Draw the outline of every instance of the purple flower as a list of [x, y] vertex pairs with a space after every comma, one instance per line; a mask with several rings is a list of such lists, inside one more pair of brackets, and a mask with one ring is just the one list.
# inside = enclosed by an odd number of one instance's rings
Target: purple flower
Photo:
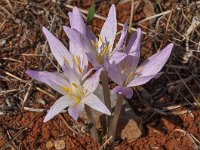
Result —
[[67, 107], [69, 107], [68, 110], [70, 116], [76, 120], [80, 114], [84, 109], [85, 104], [93, 108], [94, 109], [99, 111], [108, 115], [110, 115], [110, 112], [97, 96], [93, 94], [94, 91], [97, 87], [99, 83], [99, 77], [101, 70], [99, 70], [92, 76], [87, 79], [82, 83], [77, 79], [77, 80], [70, 81], [67, 76], [61, 73], [54, 73], [43, 71], [40, 72], [31, 70], [27, 70], [26, 73], [33, 78], [38, 81], [45, 83], [51, 87], [55, 90], [63, 95], [63, 96], [58, 99], [53, 105], [46, 116], [43, 122], [47, 122], [61, 111]]
[[159, 51], [155, 54], [150, 57], [145, 61], [137, 67], [138, 61], [139, 63], [140, 51], [141, 31], [141, 29], [137, 29], [137, 31], [133, 33], [129, 41], [127, 46], [124, 51], [127, 55], [121, 62], [117, 64], [113, 62], [114, 63], [111, 63], [107, 62], [108, 74], [111, 79], [116, 83], [119, 84], [112, 91], [112, 92], [122, 94], [126, 96], [127, 98], [131, 98], [133, 94], [131, 87], [136, 86], [138, 86], [146, 83], [152, 79], [152, 78], [156, 78], [159, 77], [160, 73], [159, 72], [163, 67], [169, 58], [170, 55], [173, 47], [172, 43], [166, 46], [163, 50]]
[[43, 71], [39, 71], [27, 70], [26, 73], [34, 79], [47, 84], [55, 90], [63, 95], [63, 96], [56, 101], [46, 116], [43, 122], [46, 122], [52, 118], [56, 115], [62, 110], [67, 107], [69, 107], [68, 110], [70, 116], [76, 120], [81, 112], [84, 110], [84, 106], [85, 104], [103, 113], [110, 115], [109, 111], [106, 107], [100, 100], [98, 97], [93, 94], [94, 91], [97, 87], [99, 83], [99, 76], [102, 69], [97, 71], [90, 77], [86, 79], [90, 72], [89, 70], [87, 73], [88, 65], [88, 60], [86, 54], [82, 50], [84, 49], [81, 47], [79, 47], [72, 42], [70, 42], [70, 51], [68, 51], [64, 45], [52, 34], [45, 28], [43, 26], [43, 31], [48, 41], [51, 50], [56, 59], [63, 69], [63, 73], [54, 73]]
[[58, 62], [62, 68], [63, 72], [68, 74], [72, 74], [77, 78], [87, 75], [88, 63], [87, 55], [82, 50], [82, 48], [78, 47], [77, 46], [75, 51], [75, 46], [77, 45], [73, 45], [71, 41], [70, 44], [70, 49], [68, 50], [55, 36], [44, 27], [42, 28], [44, 35], [45, 35], [51, 50], [51, 51]]
[[101, 67], [106, 64], [106, 60], [108, 60], [112, 63], [113, 62], [118, 63], [125, 58], [127, 54], [119, 51], [119, 50], [122, 46], [126, 36], [127, 28], [127, 21], [126, 23], [119, 41], [113, 51], [113, 47], [117, 29], [116, 11], [114, 5], [111, 6], [111, 7], [107, 18], [98, 37], [98, 38], [93, 34], [85, 24], [77, 7], [74, 7], [72, 12], [69, 13], [70, 23], [71, 28], [70, 28], [66, 26], [65, 25], [64, 30], [72, 43], [78, 47], [84, 48], [84, 50], [86, 53], [90, 62], [92, 63], [95, 68], [97, 68]]

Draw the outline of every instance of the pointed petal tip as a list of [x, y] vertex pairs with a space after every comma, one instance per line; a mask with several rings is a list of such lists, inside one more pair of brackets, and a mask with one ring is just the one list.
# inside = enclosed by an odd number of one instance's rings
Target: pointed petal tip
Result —
[[78, 7], [74, 6], [76, 7], [73, 7], [73, 11], [79, 11]]
[[170, 55], [174, 46], [174, 45], [175, 44], [171, 43], [169, 44], [164, 48], [161, 50], [166, 52]]
[[47, 39], [49, 38], [49, 36], [53, 35], [47, 28], [43, 26], [42, 29], [42, 30], [44, 34]]
[[171, 43], [166, 46], [172, 49], [174, 47], [174, 43]]
[[45, 34], [45, 33], [49, 32], [47, 28], [43, 26], [42, 29], [43, 33]]
[[47, 28], [43, 26], [42, 25], [42, 30], [45, 30]]
[[114, 13], [115, 17], [116, 15], [116, 8], [114, 4], [112, 4], [112, 6], [110, 8], [109, 13], [112, 13], [110, 12]]
[[26, 70], [25, 73], [30, 76], [34, 75], [38, 72], [30, 69], [28, 70]]
[[115, 4], [112, 4], [110, 9], [111, 9], [115, 8]]
[[124, 24], [124, 25], [128, 25], [128, 20], [127, 18]]
[[137, 28], [136, 32], [137, 31], [139, 33], [143, 32], [142, 31], [141, 28]]
[[51, 118], [48, 117], [48, 112], [44, 118], [43, 123], [44, 123], [48, 122]]
[[66, 32], [70, 30], [70, 29], [73, 30], [71, 28], [67, 26], [63, 26], [63, 30]]
[[71, 116], [73, 119], [77, 121], [79, 116]]
[[46, 119], [46, 116], [43, 121], [43, 123], [47, 123], [45, 122], [50, 121]]
[[109, 111], [105, 113], [110, 116], [111, 114], [111, 112]]
[[27, 74], [28, 74], [32, 71], [29, 69], [24, 72]]

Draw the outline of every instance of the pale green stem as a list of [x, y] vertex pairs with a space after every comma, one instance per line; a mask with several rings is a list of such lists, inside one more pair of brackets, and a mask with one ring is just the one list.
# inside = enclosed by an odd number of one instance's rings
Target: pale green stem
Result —
[[115, 108], [111, 121], [109, 126], [108, 137], [112, 137], [111, 136], [113, 137], [111, 141], [113, 142], [115, 141], [116, 131], [117, 126], [121, 110], [124, 99], [124, 96], [122, 95], [118, 95], [118, 97]]
[[[102, 71], [101, 74], [100, 79], [102, 84], [103, 92], [104, 99], [104, 103], [111, 113], [111, 107], [110, 92], [109, 87], [109, 83], [108, 79], [109, 81], [108, 75], [106, 71]], [[103, 118], [106, 123], [103, 125], [102, 124], [103, 131], [104, 129], [104, 133], [106, 133], [108, 129], [107, 130], [109, 123], [109, 117], [105, 115], [104, 116]]]
[[110, 92], [109, 87], [109, 83], [108, 79], [109, 81], [108, 75], [106, 71], [102, 71], [101, 74], [100, 78], [102, 83], [103, 90], [104, 100], [105, 104], [110, 111], [111, 111], [111, 107]]
[[95, 141], [99, 142], [99, 139], [97, 130], [94, 118], [92, 113], [90, 107], [85, 105], [85, 109], [88, 119], [89, 123], [92, 123], [93, 125], [90, 129], [91, 134], [94, 140], [97, 140]]

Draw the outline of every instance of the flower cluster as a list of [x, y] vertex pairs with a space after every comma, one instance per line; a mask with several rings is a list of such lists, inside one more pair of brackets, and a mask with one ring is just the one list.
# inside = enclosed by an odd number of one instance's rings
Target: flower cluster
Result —
[[[138, 66], [140, 55], [140, 45], [142, 33], [139, 28], [132, 34], [126, 47], [125, 44], [128, 26], [127, 22], [124, 24], [119, 41], [115, 45], [115, 40], [117, 29], [116, 11], [114, 5], [112, 5], [107, 18], [99, 35], [96, 37], [86, 25], [77, 7], [74, 7], [72, 12], [69, 12], [70, 27], [64, 26], [64, 30], [69, 39], [70, 43], [69, 50], [51, 33], [44, 27], [42, 29], [47, 40], [52, 53], [62, 68], [63, 73], [53, 72], [27, 70], [26, 73], [34, 79], [47, 84], [55, 90], [63, 95], [53, 105], [50, 109], [43, 122], [45, 122], [51, 119], [62, 110], [68, 107], [68, 112], [70, 116], [76, 120], [79, 117], [80, 113], [84, 111], [84, 106], [86, 105], [107, 115], [111, 115], [111, 113], [102, 101], [95, 95], [93, 93], [96, 89], [99, 83], [100, 77], [102, 70], [107, 72], [108, 75], [113, 82], [117, 83], [117, 86], [111, 91], [115, 93], [121, 94], [128, 98], [131, 98], [133, 94], [131, 87], [141, 85], [146, 83], [152, 79], [157, 78], [161, 75], [160, 71], [163, 67], [169, 58], [174, 44], [169, 44], [163, 49], [150, 57]], [[91, 63], [93, 67], [92, 69], [88, 69], [88, 64]], [[91, 71], [95, 71], [95, 72], [91, 77]]]

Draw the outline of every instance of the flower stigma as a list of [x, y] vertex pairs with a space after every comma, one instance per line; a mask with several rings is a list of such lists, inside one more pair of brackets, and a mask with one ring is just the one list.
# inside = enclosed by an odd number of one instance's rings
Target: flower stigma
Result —
[[74, 99], [75, 103], [75, 104], [79, 104], [79, 103], [84, 96], [85, 96], [85, 92], [83, 88], [78, 86], [76, 83], [72, 82], [70, 87], [63, 87], [63, 90], [66, 91], [69, 96], [73, 99]]
[[96, 60], [100, 63], [99, 61], [102, 60], [100, 58], [106, 55], [110, 49], [111, 49], [112, 45], [109, 46], [109, 45], [105, 43], [100, 35], [97, 36], [99, 37], [98, 41], [94, 42], [95, 41], [91, 40], [92, 46], [93, 44], [94, 49], [97, 49], [98, 47], [98, 43], [100, 42], [102, 47], [102, 51], [101, 49], [100, 53], [97, 53], [95, 50], [96, 53]]

